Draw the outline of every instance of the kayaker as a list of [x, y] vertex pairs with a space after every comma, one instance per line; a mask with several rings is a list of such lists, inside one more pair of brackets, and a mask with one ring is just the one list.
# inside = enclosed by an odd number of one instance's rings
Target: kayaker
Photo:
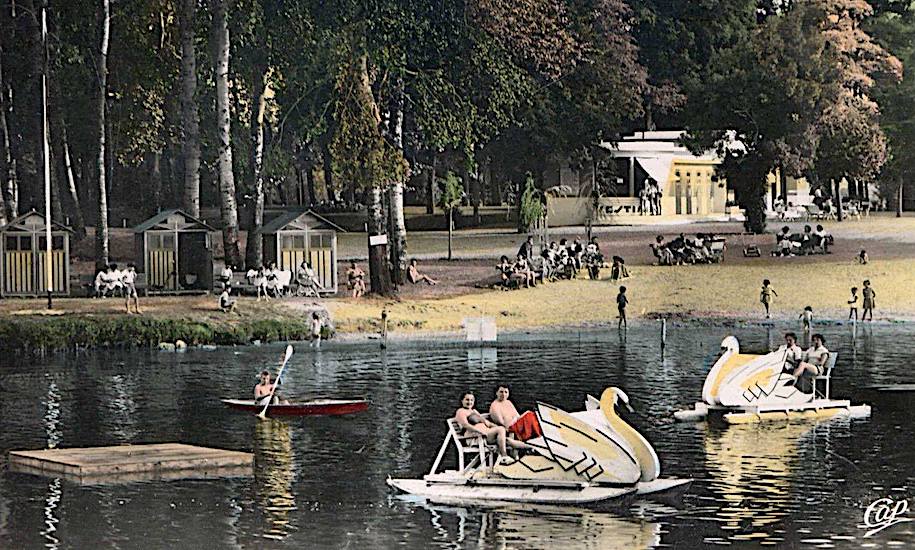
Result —
[[506, 428], [508, 432], [515, 435], [518, 440], [525, 441], [543, 435], [540, 426], [535, 414], [531, 411], [520, 414], [513, 403], [509, 400], [510, 390], [506, 385], [500, 385], [496, 392], [496, 399], [491, 403], [489, 411], [492, 422]]
[[[260, 405], [266, 405], [274, 386], [270, 373], [265, 370], [260, 373], [260, 382], [254, 388], [254, 398], [256, 403]], [[274, 392], [271, 404], [289, 404], [288, 400], [285, 400], [278, 392]]]

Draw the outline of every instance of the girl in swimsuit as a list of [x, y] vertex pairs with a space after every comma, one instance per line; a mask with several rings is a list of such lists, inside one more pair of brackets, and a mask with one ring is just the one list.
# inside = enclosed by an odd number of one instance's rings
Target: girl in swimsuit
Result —
[[506, 429], [487, 420], [474, 408], [475, 398], [472, 393], [464, 393], [461, 402], [462, 407], [455, 412], [455, 418], [460, 426], [464, 428], [465, 432], [475, 432], [481, 434], [489, 442], [497, 445], [500, 461], [508, 455], [506, 445], [519, 449], [527, 449], [531, 447], [525, 443], [507, 438]]

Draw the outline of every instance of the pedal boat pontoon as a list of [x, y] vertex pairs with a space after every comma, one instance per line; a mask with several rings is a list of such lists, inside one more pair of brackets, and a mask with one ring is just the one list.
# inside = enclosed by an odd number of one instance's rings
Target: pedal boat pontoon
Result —
[[[692, 479], [660, 478], [660, 463], [652, 445], [618, 415], [614, 406], [621, 403], [628, 407], [628, 396], [620, 389], [611, 387], [604, 391], [600, 400], [587, 396], [585, 411], [570, 413], [544, 403], [537, 403], [536, 414], [544, 436], [526, 441], [535, 448], [532, 452], [506, 464], [497, 462], [497, 450], [479, 435], [465, 434], [454, 418], [447, 421], [448, 432], [429, 473], [421, 479], [387, 479], [388, 485], [398, 490], [436, 503], [456, 505], [493, 504], [510, 502], [567, 505], [595, 505], [626, 497], [685, 490]], [[456, 470], [438, 471], [450, 444], [456, 446], [458, 466]], [[473, 457], [466, 462], [466, 455]]]
[[711, 369], [705, 381], [702, 392], [703, 401], [695, 404], [694, 408], [675, 412], [674, 417], [680, 421], [702, 421], [710, 414], [720, 414], [727, 423], [736, 424], [803, 419], [822, 419], [838, 417], [853, 418], [869, 417], [871, 410], [869, 404], [853, 405], [849, 400], [832, 399], [830, 395], [831, 373], [836, 363], [837, 353], [830, 352], [824, 374], [813, 378], [810, 392], [803, 392], [795, 386], [795, 379], [792, 374], [784, 372], [786, 357], [786, 346], [765, 355], [740, 354], [739, 343], [735, 337], [729, 335], [721, 343], [722, 353]]

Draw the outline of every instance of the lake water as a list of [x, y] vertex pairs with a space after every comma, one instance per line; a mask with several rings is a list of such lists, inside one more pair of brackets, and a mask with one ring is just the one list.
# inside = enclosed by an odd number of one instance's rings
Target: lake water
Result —
[[[915, 509], [915, 454], [912, 393], [879, 393], [868, 385], [915, 382], [915, 331], [907, 326], [830, 327], [823, 330], [829, 348], [840, 353], [832, 393], [874, 406], [871, 419], [736, 426], [673, 423], [671, 413], [698, 400], [704, 378], [728, 329], [671, 327], [665, 356], [660, 353], [656, 325], [631, 328], [624, 341], [617, 331], [570, 331], [505, 337], [495, 348], [470, 349], [458, 344], [394, 343], [384, 352], [377, 345], [327, 344], [319, 353], [297, 344], [284, 386], [287, 396], [367, 396], [372, 408], [355, 416], [265, 422], [223, 408], [219, 398], [249, 395], [261, 368], [275, 369], [283, 347], [275, 346], [194, 350], [179, 354], [150, 351], [105, 351], [33, 361], [23, 357], [0, 357], [0, 450], [176, 441], [255, 452], [254, 476], [225, 479], [161, 481], [89, 486], [3, 470], [0, 476], [0, 548], [393, 548], [652, 548], [747, 547], [810, 548], [915, 547], [915, 523], [900, 523], [866, 539], [860, 527], [866, 505], [879, 498], [908, 499]], [[615, 511], [551, 507], [458, 508], [437, 506], [393, 495], [385, 484], [386, 476], [421, 476], [430, 467], [463, 390], [474, 390], [483, 409], [500, 381], [511, 383], [513, 400], [525, 409], [539, 399], [568, 410], [581, 410], [584, 397], [613, 384], [626, 390], [637, 412], [627, 417], [654, 445], [662, 461], [663, 474], [697, 479], [683, 498], [664, 502], [640, 501]], [[733, 329], [745, 350], [758, 352], [781, 342], [781, 327]]]

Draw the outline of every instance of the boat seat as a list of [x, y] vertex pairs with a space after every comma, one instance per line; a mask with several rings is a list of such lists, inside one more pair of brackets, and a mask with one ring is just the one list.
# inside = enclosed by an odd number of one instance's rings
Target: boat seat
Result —
[[[492, 466], [498, 453], [496, 446], [488, 443], [482, 435], [470, 434], [465, 434], [463, 429], [454, 417], [446, 421], [448, 433], [429, 474], [435, 473], [450, 443], [454, 444], [458, 452], [458, 467], [461, 472], [477, 466]], [[465, 455], [472, 455], [472, 459], [467, 463]], [[488, 418], [489, 414], [483, 414], [483, 418]]]
[[[830, 389], [831, 373], [836, 363], [838, 353], [830, 352], [825, 368], [824, 374], [813, 378], [813, 386], [814, 398], [819, 397], [825, 399], [830, 399]], [[824, 390], [823, 392], [818, 392], [818, 382], [823, 382]]]

